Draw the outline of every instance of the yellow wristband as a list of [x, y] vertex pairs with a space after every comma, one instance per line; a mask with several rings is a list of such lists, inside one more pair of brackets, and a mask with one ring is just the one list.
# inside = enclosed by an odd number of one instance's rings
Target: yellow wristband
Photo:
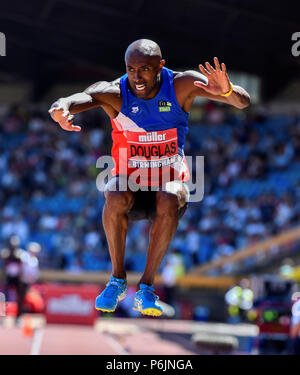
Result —
[[233, 90], [233, 85], [230, 81], [230, 86], [231, 86], [230, 90], [226, 93], [225, 94], [221, 94], [221, 96], [227, 97], [230, 96]]

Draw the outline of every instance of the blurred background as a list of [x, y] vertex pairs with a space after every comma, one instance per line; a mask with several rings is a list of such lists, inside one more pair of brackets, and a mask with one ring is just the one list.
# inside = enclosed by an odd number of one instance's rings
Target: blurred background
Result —
[[[159, 1], [49, 0], [44, 2], [13, 0], [1, 5], [0, 30], [7, 39], [0, 58], [0, 227], [1, 268], [0, 328], [6, 339], [1, 354], [299, 354], [300, 311], [297, 304], [300, 296], [300, 62], [292, 35], [299, 31], [299, 6], [282, 8], [281, 2], [235, 1]], [[205, 188], [203, 201], [191, 204], [182, 219], [157, 275], [155, 286], [166, 310], [162, 319], [142, 318], [131, 309], [136, 283], [145, 265], [149, 228], [148, 221], [131, 222], [126, 245], [126, 266], [130, 285], [128, 295], [114, 314], [97, 313], [93, 308], [94, 298], [104, 287], [112, 270], [101, 218], [104, 196], [97, 190], [96, 179], [100, 171], [95, 165], [99, 156], [111, 154], [111, 123], [100, 108], [76, 115], [75, 123], [83, 127], [80, 133], [66, 133], [49, 118], [48, 109], [55, 100], [83, 90], [94, 82], [115, 79], [125, 73], [124, 52], [130, 43], [139, 38], [152, 39], [160, 45], [168, 68], [179, 71], [193, 69], [216, 56], [226, 64], [230, 80], [246, 89], [251, 95], [252, 105], [244, 110], [201, 99], [196, 100], [190, 114], [190, 128], [185, 147], [185, 155], [205, 156]], [[54, 339], [56, 332], [66, 335], [61, 348]], [[98, 343], [99, 337], [105, 337], [105, 348]], [[141, 340], [153, 343], [144, 348]], [[82, 341], [91, 343], [83, 348]]]

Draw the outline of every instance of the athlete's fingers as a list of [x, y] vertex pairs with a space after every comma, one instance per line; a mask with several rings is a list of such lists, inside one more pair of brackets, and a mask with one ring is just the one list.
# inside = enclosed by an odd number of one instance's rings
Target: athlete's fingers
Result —
[[76, 125], [72, 125], [72, 130], [77, 132], [80, 131], [81, 131], [81, 127]]
[[50, 109], [48, 111], [54, 120], [59, 123], [60, 127], [65, 130], [68, 131], [80, 131], [82, 127], [74, 125], [73, 124], [74, 115], [71, 115], [69, 111], [66, 107], [62, 106], [58, 106]]
[[205, 65], [207, 69], [210, 73], [214, 73], [215, 71], [213, 67], [211, 66], [209, 62], [206, 62]]
[[65, 114], [63, 108], [56, 107], [54, 108], [53, 108], [48, 111], [54, 121], [59, 122], [64, 116], [65, 118]]
[[207, 86], [208, 85], [200, 81], [194, 81], [194, 85], [201, 88], [206, 89]]
[[60, 123], [60, 125], [64, 130], [69, 131], [80, 131], [81, 129], [81, 127], [68, 122], [63, 122], [65, 123]]
[[52, 108], [48, 111], [48, 112], [53, 119], [57, 114], [62, 114], [62, 109]]
[[64, 121], [60, 121], [60, 124], [62, 124], [67, 127], [71, 127], [73, 124], [73, 120], [68, 120]]
[[210, 74], [204, 67], [201, 63], [199, 66], [199, 70], [206, 76], [209, 76]]
[[214, 57], [214, 62], [216, 70], [216, 71], [220, 71], [221, 70], [220, 67], [219, 61], [217, 57]]
[[64, 108], [62, 116], [65, 117], [69, 117], [70, 115], [70, 114], [69, 110], [65, 109]]
[[81, 127], [76, 125], [72, 125], [74, 124], [68, 126], [68, 128], [69, 131], [80, 131], [81, 129]]
[[226, 73], [226, 66], [223, 62], [221, 65], [222, 69], [222, 72]]
[[58, 111], [58, 116], [65, 117], [67, 117], [68, 121], [70, 121], [74, 119], [74, 115], [71, 115], [69, 111], [65, 109], [61, 108], [60, 108], [56, 107], [58, 108], [53, 108], [48, 111], [50, 114], [51, 115], [55, 115], [55, 111]]

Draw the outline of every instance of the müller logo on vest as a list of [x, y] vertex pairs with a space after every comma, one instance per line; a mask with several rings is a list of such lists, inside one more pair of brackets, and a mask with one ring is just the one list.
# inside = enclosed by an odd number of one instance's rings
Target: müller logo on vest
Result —
[[139, 142], [151, 142], [164, 141], [166, 138], [166, 133], [160, 134], [159, 134], [156, 132], [150, 132], [145, 135], [140, 135], [139, 138]]

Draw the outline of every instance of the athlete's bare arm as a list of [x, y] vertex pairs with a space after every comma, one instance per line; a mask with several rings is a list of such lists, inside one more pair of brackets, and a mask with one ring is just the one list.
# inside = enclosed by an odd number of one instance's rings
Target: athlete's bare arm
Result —
[[233, 84], [233, 92], [227, 97], [221, 95], [230, 92], [231, 86], [230, 81], [226, 71], [226, 67], [223, 62], [220, 67], [219, 60], [215, 57], [214, 59], [215, 67], [213, 67], [207, 62], [205, 63], [206, 69], [200, 64], [199, 67], [200, 72], [190, 70], [182, 73], [177, 73], [174, 78], [174, 85], [177, 99], [182, 108], [187, 112], [188, 112], [196, 96], [204, 97], [213, 100], [229, 104], [237, 108], [242, 109], [248, 107], [250, 103], [250, 95], [241, 87]]
[[59, 99], [54, 103], [52, 105], [49, 112], [53, 120], [59, 123], [59, 124], [64, 130], [71, 131], [80, 131], [81, 127], [73, 124], [74, 114], [91, 109], [92, 108], [101, 107], [107, 113], [110, 118], [113, 118], [117, 116], [121, 108], [122, 104], [120, 89], [119, 79], [111, 82], [101, 81], [90, 86], [81, 93], [77, 93], [68, 97]]

